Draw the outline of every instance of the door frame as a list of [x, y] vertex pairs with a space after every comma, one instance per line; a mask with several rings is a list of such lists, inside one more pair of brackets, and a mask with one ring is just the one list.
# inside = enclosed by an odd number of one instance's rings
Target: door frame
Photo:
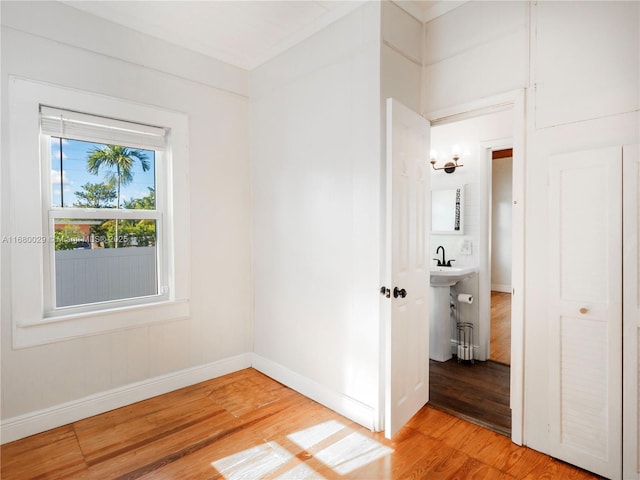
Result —
[[444, 124], [510, 109], [513, 113], [513, 183], [512, 234], [512, 287], [511, 330], [510, 403], [512, 411], [512, 429], [511, 438], [514, 443], [522, 445], [524, 441], [524, 298], [525, 284], [524, 279], [525, 245], [524, 229], [525, 223], [525, 166], [526, 128], [525, 89], [520, 89], [444, 109], [421, 113], [430, 122], [432, 127]]
[[[491, 351], [490, 347], [491, 325], [492, 257], [492, 247], [493, 243], [492, 232], [492, 223], [493, 171], [493, 164], [492, 155], [493, 151], [505, 149], [513, 149], [513, 138], [509, 137], [481, 143], [482, 153], [480, 160], [485, 180], [481, 184], [481, 199], [484, 195], [485, 201], [480, 204], [480, 233], [489, 239], [484, 249], [485, 275], [479, 277], [478, 294], [479, 298], [489, 298], [488, 302], [480, 303], [479, 315], [480, 319], [484, 319], [484, 324], [480, 321], [479, 338], [486, 340], [486, 360], [490, 359]], [[512, 197], [513, 195], [513, 172], [512, 174]], [[513, 261], [511, 269], [513, 275]], [[514, 288], [512, 283], [512, 295]]]
[[640, 326], [638, 318], [638, 306], [640, 302], [638, 291], [639, 240], [638, 229], [640, 188], [639, 180], [640, 144], [626, 145], [622, 147], [623, 193], [623, 235], [622, 240], [623, 250], [622, 254], [623, 264], [623, 292], [622, 301], [623, 305], [622, 330], [623, 369], [622, 416], [623, 433], [622, 444], [622, 466], [623, 478], [640, 478], [639, 438], [638, 391], [639, 393], [638, 369]]

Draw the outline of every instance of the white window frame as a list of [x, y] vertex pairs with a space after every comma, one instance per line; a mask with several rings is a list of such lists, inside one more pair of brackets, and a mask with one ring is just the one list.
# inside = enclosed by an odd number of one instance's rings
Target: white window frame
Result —
[[[9, 79], [9, 98], [11, 212], [10, 229], [3, 237], [3, 243], [9, 243], [11, 262], [11, 305], [14, 348], [20, 348], [173, 320], [189, 318], [190, 242], [188, 195], [188, 118], [186, 114], [106, 96], [13, 77]], [[41, 151], [40, 105], [48, 106], [146, 125], [159, 125], [167, 130], [167, 145], [162, 156], [163, 171], [156, 174], [163, 185], [157, 186], [165, 192], [162, 209], [162, 239], [157, 239], [162, 272], [158, 271], [161, 288], [160, 295], [109, 302], [93, 308], [89, 305], [52, 311], [51, 295], [54, 290], [50, 288], [51, 262], [53, 247], [49, 245], [51, 205], [51, 195], [48, 187], [50, 172], [49, 154]], [[139, 214], [122, 211], [115, 214], [124, 217]], [[67, 208], [54, 209], [62, 214]]]
[[[162, 218], [167, 209], [165, 154], [166, 147], [166, 129], [76, 112], [40, 105], [41, 125], [41, 142], [42, 190], [43, 210], [49, 214], [43, 218], [46, 222], [43, 228], [47, 233], [48, 240], [44, 245], [44, 309], [46, 318], [66, 315], [169, 300], [169, 289], [166, 274], [164, 250], [165, 244]], [[156, 221], [156, 293], [145, 297], [129, 297], [97, 303], [86, 303], [63, 307], [56, 305], [57, 289], [54, 241], [53, 243], [55, 218], [76, 220], [89, 219], [109, 220], [146, 219]], [[51, 141], [52, 137], [100, 143], [114, 144], [155, 151], [154, 170], [156, 184], [156, 208], [152, 210], [102, 209], [63, 207], [53, 207], [52, 202], [52, 187], [49, 174], [51, 167]]]

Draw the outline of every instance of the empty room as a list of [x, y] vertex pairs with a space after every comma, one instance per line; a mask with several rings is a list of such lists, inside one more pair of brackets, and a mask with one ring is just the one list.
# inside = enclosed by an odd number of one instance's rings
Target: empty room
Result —
[[2, 478], [539, 478], [544, 477], [640, 479], [639, 361], [640, 2], [632, 1], [39, 1], [0, 1], [1, 144], [0, 191], [0, 429]]

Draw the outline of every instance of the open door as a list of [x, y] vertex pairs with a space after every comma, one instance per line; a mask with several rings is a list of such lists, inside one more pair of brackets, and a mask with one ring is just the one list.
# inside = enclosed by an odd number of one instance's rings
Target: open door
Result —
[[386, 269], [385, 282], [381, 291], [386, 297], [383, 302], [386, 322], [385, 335], [385, 436], [390, 438], [428, 401], [429, 389], [429, 262], [430, 200], [428, 160], [429, 150], [429, 122], [394, 99], [387, 99], [386, 110], [387, 117], [386, 132], [387, 183], [386, 228]]

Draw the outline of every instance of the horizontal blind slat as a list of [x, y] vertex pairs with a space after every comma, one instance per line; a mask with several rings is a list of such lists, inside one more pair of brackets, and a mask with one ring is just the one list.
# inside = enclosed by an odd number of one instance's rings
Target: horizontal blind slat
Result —
[[155, 150], [164, 148], [166, 143], [166, 129], [159, 127], [140, 124], [114, 119], [49, 107], [41, 105], [40, 112], [41, 131], [44, 135], [115, 145]]

